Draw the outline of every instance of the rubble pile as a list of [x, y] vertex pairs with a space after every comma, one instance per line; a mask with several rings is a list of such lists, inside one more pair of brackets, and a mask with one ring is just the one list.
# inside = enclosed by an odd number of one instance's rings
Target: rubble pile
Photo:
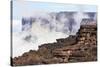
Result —
[[21, 56], [13, 58], [12, 60], [12, 64], [13, 66], [26, 65], [31, 65], [46, 64], [64, 63], [73, 62], [81, 62], [92, 61], [96, 61], [97, 59], [97, 26], [95, 25], [81, 25], [80, 29], [77, 33], [76, 35], [71, 35], [67, 38], [65, 38], [57, 39], [57, 42], [52, 43], [42, 44], [37, 51], [33, 50], [29, 50], [31, 51], [25, 53]]

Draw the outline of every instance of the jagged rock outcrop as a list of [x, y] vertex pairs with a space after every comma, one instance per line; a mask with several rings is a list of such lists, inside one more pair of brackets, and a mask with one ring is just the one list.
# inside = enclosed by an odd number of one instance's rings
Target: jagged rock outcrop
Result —
[[24, 65], [30, 65], [45, 64], [63, 63], [74, 62], [92, 61], [96, 61], [97, 59], [97, 26], [95, 25], [81, 25], [80, 29], [77, 33], [77, 34], [73, 36], [74, 35], [71, 35], [67, 38], [65, 38], [57, 39], [57, 42], [53, 43], [42, 44], [37, 51], [31, 50], [30, 51], [25, 53], [21, 56], [13, 58], [12, 61], [13, 63], [12, 64], [13, 66]]

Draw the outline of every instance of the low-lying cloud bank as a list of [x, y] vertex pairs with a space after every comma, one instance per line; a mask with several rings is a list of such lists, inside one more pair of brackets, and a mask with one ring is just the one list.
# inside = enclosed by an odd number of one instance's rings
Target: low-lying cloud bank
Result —
[[[21, 25], [19, 22], [20, 28], [19, 28], [18, 27], [18, 23], [13, 22], [15, 24], [14, 27], [12, 28], [16, 29], [16, 25], [18, 29], [15, 33], [13, 30], [13, 57], [21, 55], [25, 52], [29, 51], [30, 49], [37, 50], [39, 45], [46, 43], [49, 43], [56, 42], [56, 39], [63, 38], [65, 38], [69, 36], [70, 35], [75, 35], [78, 30], [80, 29], [80, 25], [83, 18], [88, 19], [95, 20], [95, 12], [92, 16], [87, 13], [86, 15], [86, 13], [78, 12], [67, 12], [49, 13], [44, 12], [44, 13], [38, 12], [40, 13], [34, 13], [33, 16], [27, 17], [23, 17], [22, 20]], [[19, 33], [18, 31], [20, 29]], [[92, 12], [91, 14], [93, 14]], [[17, 23], [17, 26], [16, 24]]]

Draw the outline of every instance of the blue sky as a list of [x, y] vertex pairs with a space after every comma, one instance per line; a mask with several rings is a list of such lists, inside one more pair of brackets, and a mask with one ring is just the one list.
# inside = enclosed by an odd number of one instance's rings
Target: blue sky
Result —
[[40, 2], [26, 1], [13, 1], [13, 19], [14, 19], [18, 20], [22, 18], [24, 14], [30, 14], [33, 12], [31, 11], [38, 10], [46, 11], [50, 12], [54, 12], [67, 11], [77, 11], [90, 12], [97, 12], [97, 6], [93, 5], [83, 5], [69, 4], [62, 4], [52, 3]]

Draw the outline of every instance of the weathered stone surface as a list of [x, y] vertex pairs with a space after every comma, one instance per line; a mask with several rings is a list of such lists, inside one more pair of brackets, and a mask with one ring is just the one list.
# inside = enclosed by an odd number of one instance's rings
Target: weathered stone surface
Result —
[[72, 36], [72, 35], [67, 38], [57, 39], [57, 42], [53, 43], [42, 44], [37, 51], [31, 50], [30, 51], [25, 53], [21, 56], [13, 58], [13, 63], [14, 67], [16, 64], [16, 66], [21, 65], [29, 65], [44, 64], [48, 64], [61, 63], [76, 62], [91, 61], [96, 61], [97, 59], [97, 26], [95, 25], [82, 25], [76, 35]]

